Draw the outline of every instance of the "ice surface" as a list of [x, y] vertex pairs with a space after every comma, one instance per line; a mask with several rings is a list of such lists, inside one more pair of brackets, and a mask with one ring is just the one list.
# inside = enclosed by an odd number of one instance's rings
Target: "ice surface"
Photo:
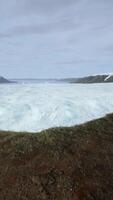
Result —
[[3, 130], [26, 131], [31, 132], [29, 131], [35, 132], [52, 127], [63, 126], [69, 126], [85, 122], [105, 115], [105, 114], [113, 112], [113, 83], [108, 83], [106, 84], [91, 84], [87, 85], [87, 84], [83, 85], [75, 84], [29, 84], [21, 85], [23, 84], [0, 85], [0, 129]]

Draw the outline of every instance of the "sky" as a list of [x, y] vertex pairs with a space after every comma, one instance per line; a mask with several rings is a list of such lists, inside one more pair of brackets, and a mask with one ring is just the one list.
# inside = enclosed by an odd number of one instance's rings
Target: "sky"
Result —
[[9, 0], [0, 0], [0, 75], [9, 78], [55, 78], [78, 77], [94, 74], [110, 72], [113, 72], [113, 0]]

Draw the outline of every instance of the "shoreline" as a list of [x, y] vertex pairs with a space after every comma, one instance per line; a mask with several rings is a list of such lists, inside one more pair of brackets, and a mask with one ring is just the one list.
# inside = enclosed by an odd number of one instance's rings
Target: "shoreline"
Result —
[[103, 116], [92, 119], [85, 122], [82, 122], [78, 124], [67, 126], [59, 126], [47, 128], [39, 131], [23, 131], [25, 130], [21, 131], [9, 130], [1, 130], [0, 128], [0, 134], [2, 133], [6, 134], [5, 133], [9, 134], [13, 133], [14, 134], [26, 134], [24, 135], [28, 134], [32, 135], [33, 133], [33, 135], [37, 134], [35, 135], [47, 132], [51, 132], [52, 130], [56, 130], [56, 131], [60, 129], [69, 129], [76, 128], [80, 126], [80, 127], [96, 121], [99, 120], [103, 119], [109, 116], [113, 115], [113, 113], [109, 113], [104, 115]]

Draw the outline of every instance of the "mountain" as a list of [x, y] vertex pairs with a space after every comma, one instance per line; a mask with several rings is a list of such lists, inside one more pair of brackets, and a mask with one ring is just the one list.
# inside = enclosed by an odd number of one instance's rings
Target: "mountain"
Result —
[[0, 84], [6, 83], [10, 83], [12, 82], [8, 80], [1, 76], [0, 77]]
[[94, 75], [78, 78], [73, 78], [57, 79], [14, 79], [8, 80], [1, 76], [0, 77], [0, 84], [3, 83], [64, 83], [62, 82], [69, 83], [79, 83], [83, 84], [98, 83], [108, 83], [113, 82], [113, 73], [109, 73], [111, 74], [106, 74]]
[[81, 83], [85, 84], [90, 83], [108, 83], [113, 82], [113, 74], [103, 74], [99, 75], [96, 75], [88, 76], [80, 78], [75, 78], [63, 79], [64, 82], [75, 83]]

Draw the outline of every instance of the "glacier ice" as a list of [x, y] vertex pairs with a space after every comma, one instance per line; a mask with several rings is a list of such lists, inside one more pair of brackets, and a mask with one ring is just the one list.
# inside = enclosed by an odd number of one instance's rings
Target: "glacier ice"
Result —
[[65, 126], [69, 126], [82, 123], [105, 115], [105, 114], [113, 112], [113, 83], [101, 84], [84, 84], [86, 85], [78, 84], [51, 84], [29, 84], [21, 85], [23, 84], [0, 85], [0, 130], [9, 130], [20, 131], [35, 132], [52, 127]]

